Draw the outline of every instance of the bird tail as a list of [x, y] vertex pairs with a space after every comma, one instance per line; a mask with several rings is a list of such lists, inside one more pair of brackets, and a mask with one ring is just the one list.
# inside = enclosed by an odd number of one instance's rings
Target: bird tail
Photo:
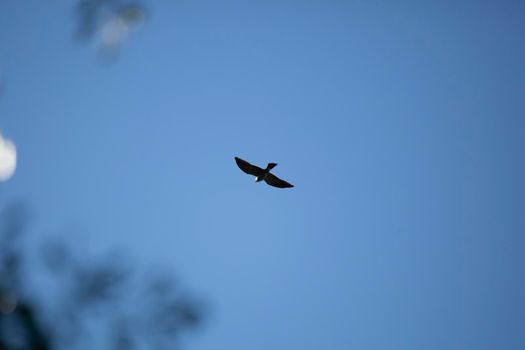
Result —
[[277, 166], [277, 163], [268, 163], [267, 167], [267, 171], [270, 171], [272, 169], [276, 166]]

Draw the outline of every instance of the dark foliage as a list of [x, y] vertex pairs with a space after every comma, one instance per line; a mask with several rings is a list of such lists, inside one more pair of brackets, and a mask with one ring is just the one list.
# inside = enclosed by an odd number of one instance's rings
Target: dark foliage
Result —
[[[204, 309], [203, 305], [183, 291], [170, 275], [156, 271], [140, 274], [138, 268], [133, 268], [119, 255], [114, 254], [107, 258], [99, 258], [94, 261], [84, 258], [72, 247], [60, 242], [47, 240], [38, 250], [38, 256], [32, 255], [24, 236], [27, 231], [27, 209], [20, 205], [12, 205], [0, 213], [0, 350], [45, 349], [75, 349], [86, 348], [109, 349], [179, 349], [181, 335], [192, 329], [198, 328], [203, 323]], [[40, 288], [39, 283], [47, 286]]]

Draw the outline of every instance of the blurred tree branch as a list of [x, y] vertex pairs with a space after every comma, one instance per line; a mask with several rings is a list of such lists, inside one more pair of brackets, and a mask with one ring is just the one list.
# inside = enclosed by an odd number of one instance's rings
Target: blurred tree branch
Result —
[[[89, 261], [80, 257], [64, 244], [58, 241], [47, 241], [40, 251], [41, 266], [36, 266], [22, 239], [27, 230], [27, 209], [21, 205], [11, 205], [0, 213], [0, 350], [31, 349], [71, 349], [88, 347], [113, 349], [178, 348], [180, 336], [188, 330], [198, 328], [204, 320], [204, 306], [175, 284], [172, 276], [165, 274], [150, 274], [141, 277], [121, 259]], [[46, 269], [39, 272], [38, 277], [49, 277], [55, 288], [34, 289], [35, 281], [29, 281], [43, 265]], [[50, 291], [56, 292], [57, 299], [49, 297]]]
[[106, 55], [111, 55], [117, 53], [132, 31], [140, 26], [146, 20], [146, 11], [144, 5], [136, 1], [122, 0], [78, 0], [76, 11], [77, 22], [76, 37], [80, 40], [95, 40], [99, 53]]

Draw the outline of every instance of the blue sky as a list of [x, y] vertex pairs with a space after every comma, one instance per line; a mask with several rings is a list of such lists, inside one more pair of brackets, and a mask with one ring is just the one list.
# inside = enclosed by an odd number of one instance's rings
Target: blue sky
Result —
[[[205, 295], [214, 307], [208, 327], [188, 340], [187, 349], [525, 349], [525, 282], [523, 278], [525, 238], [525, 157], [525, 93], [525, 6], [518, 1], [404, 1], [395, 3], [378, 1], [148, 1], [149, 21], [126, 42], [118, 59], [112, 63], [100, 63], [93, 48], [73, 41], [74, 19], [70, 2], [63, 0], [1, 2], [0, 7], [0, 65], [5, 86], [0, 102], [0, 131], [17, 144], [18, 168], [12, 179], [0, 185], [4, 197], [27, 199], [36, 214], [35, 224], [41, 236], [68, 227], [82, 227], [66, 237], [96, 252], [118, 247], [146, 261], [167, 265], [193, 290]], [[258, 164], [279, 163], [274, 172], [297, 186], [290, 190], [276, 190], [241, 173], [233, 161], [235, 155]]]

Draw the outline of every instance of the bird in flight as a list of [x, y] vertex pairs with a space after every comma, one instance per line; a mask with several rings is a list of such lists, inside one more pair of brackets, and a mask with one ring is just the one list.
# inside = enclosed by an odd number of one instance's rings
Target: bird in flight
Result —
[[270, 170], [278, 165], [275, 163], [268, 163], [268, 164], [265, 170], [257, 166], [253, 165], [246, 161], [235, 156], [235, 160], [239, 168], [246, 173], [252, 175], [256, 177], [256, 182], [264, 181], [268, 184], [275, 187], [282, 188], [290, 188], [295, 186], [285, 181], [270, 173]]

